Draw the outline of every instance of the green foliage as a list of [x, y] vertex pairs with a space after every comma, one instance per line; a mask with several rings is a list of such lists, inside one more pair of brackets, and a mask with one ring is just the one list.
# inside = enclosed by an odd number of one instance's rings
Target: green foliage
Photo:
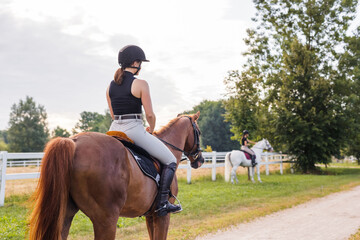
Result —
[[7, 135], [8, 137], [7, 130], [0, 130], [0, 142], [2, 140], [4, 143], [8, 144], [8, 138]]
[[225, 117], [226, 121], [231, 123], [231, 131], [234, 135], [232, 139], [240, 141], [242, 137], [242, 133], [246, 128], [251, 134], [251, 139], [258, 135], [256, 132], [258, 124], [257, 120], [259, 115], [259, 91], [256, 85], [258, 79], [253, 75], [246, 71], [240, 74], [238, 71], [230, 71], [228, 77], [224, 81], [227, 88], [229, 98], [224, 103], [226, 111]]
[[67, 130], [62, 128], [59, 126], [57, 126], [52, 132], [52, 136], [53, 138], [58, 137], [64, 137], [66, 138], [70, 136], [70, 134]]
[[8, 149], [8, 144], [6, 144], [1, 138], [0, 141], [0, 151], [7, 151]]
[[212, 147], [208, 145], [207, 145], [205, 149], [204, 148], [204, 152], [213, 152]]
[[239, 142], [231, 140], [230, 124], [224, 121], [225, 108], [223, 106], [222, 101], [214, 101], [204, 100], [199, 104], [193, 107], [193, 110], [185, 112], [185, 114], [191, 114], [195, 113], [199, 110], [201, 115], [198, 121], [198, 125], [201, 131], [201, 138], [200, 140], [202, 148], [207, 145], [211, 146], [212, 150], [220, 152], [223, 151], [229, 151], [235, 149], [239, 149], [240, 147]]
[[8, 136], [9, 146], [9, 151], [16, 152], [41, 152], [49, 138], [49, 134], [47, 124], [47, 115], [45, 109], [42, 105], [36, 105], [35, 101], [31, 97], [27, 96], [25, 100], [20, 100], [19, 104], [14, 104], [11, 109], [9, 124], [10, 127], [7, 132]]
[[[235, 93], [229, 91], [229, 101], [227, 109], [233, 130], [238, 131], [244, 127], [251, 128], [253, 123], [257, 124], [254, 130], [259, 134], [264, 135], [271, 140], [271, 134], [275, 141], [274, 146], [278, 145], [289, 153], [297, 158], [297, 166], [304, 172], [315, 170], [315, 163], [329, 163], [331, 155], [338, 153], [345, 145], [348, 133], [354, 121], [354, 102], [350, 100], [348, 96], [358, 95], [358, 91], [353, 86], [351, 73], [344, 71], [345, 67], [340, 66], [341, 60], [345, 54], [344, 50], [349, 44], [350, 39], [346, 35], [350, 22], [354, 19], [357, 1], [328, 0], [324, 1], [307, 0], [303, 1], [291, 0], [254, 0], [257, 11], [256, 21], [258, 28], [249, 30], [246, 42], [249, 48], [245, 55], [249, 58], [244, 71], [236, 78]], [[255, 99], [259, 96], [253, 89], [256, 85], [260, 86], [264, 94], [260, 100]], [[236, 104], [231, 102], [238, 97]], [[251, 91], [245, 91], [247, 86]], [[243, 105], [250, 105], [246, 109]], [[350, 63], [354, 61], [347, 58]]]
[[347, 96], [344, 100], [349, 105], [353, 106], [352, 111], [348, 111], [352, 116], [353, 120], [350, 127], [346, 129], [346, 133], [345, 133], [348, 137], [346, 152], [348, 155], [352, 155], [356, 157], [359, 165], [360, 165], [360, 94], [359, 96], [360, 90], [360, 27], [358, 27], [355, 32], [353, 36], [346, 38], [346, 41], [348, 44], [345, 52], [340, 60], [340, 67], [343, 73], [342, 78], [351, 78], [350, 87], [342, 88], [342, 91], [346, 91]]
[[80, 118], [78, 122], [73, 130], [73, 134], [75, 134], [79, 132], [89, 132], [87, 131], [106, 133], [110, 127], [111, 121], [111, 116], [109, 110], [107, 110], [104, 115], [96, 112], [90, 112], [84, 111], [80, 114]]

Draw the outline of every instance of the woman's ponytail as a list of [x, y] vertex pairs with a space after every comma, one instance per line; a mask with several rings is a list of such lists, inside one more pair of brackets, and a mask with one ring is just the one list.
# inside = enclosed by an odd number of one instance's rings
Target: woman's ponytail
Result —
[[119, 85], [121, 85], [121, 84], [123, 80], [124, 73], [124, 69], [123, 68], [119, 68], [115, 73], [114, 78], [115, 83]]

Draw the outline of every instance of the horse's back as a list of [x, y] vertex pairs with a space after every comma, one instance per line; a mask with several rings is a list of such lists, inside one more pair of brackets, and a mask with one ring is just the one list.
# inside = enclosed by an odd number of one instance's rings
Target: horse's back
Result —
[[[71, 186], [71, 195], [78, 207], [90, 217], [96, 207], [105, 213], [110, 212], [127, 216], [134, 217], [147, 211], [147, 206], [142, 205], [135, 208], [133, 205], [142, 200], [138, 194], [148, 194], [151, 192], [156, 192], [156, 184], [150, 182], [153, 181], [144, 176], [132, 157], [125, 147], [117, 140], [104, 134], [96, 133], [83, 133], [73, 137], [76, 144], [75, 157], [74, 156]], [[149, 197], [154, 198], [155, 193]]]
[[239, 150], [232, 150], [231, 152], [230, 159], [231, 163], [235, 166], [248, 166], [249, 164], [246, 159], [244, 152]]

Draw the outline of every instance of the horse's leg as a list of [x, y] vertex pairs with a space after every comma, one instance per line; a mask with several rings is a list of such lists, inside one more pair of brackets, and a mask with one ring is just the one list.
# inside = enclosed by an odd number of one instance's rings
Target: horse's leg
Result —
[[93, 239], [98, 240], [111, 240], [115, 239], [116, 231], [116, 226], [118, 218], [119, 217], [114, 215], [112, 216], [105, 216], [101, 218], [97, 218], [96, 220], [92, 220], [93, 224], [95, 238]]
[[79, 209], [76, 205], [71, 197], [69, 197], [67, 205], [66, 213], [65, 214], [63, 226], [61, 234], [61, 236], [63, 240], [67, 239], [69, 232], [69, 231], [73, 218], [78, 211]]
[[149, 235], [150, 239], [150, 240], [154, 240], [154, 221], [153, 216], [147, 216], [146, 218], [146, 222]]
[[231, 183], [234, 184], [234, 181], [235, 179], [237, 184], [239, 182], [236, 175], [236, 171], [238, 167], [239, 166], [233, 166], [232, 170], [231, 171]]
[[257, 170], [258, 180], [260, 183], [262, 182], [260, 176], [260, 167], [258, 163], [256, 166]]
[[253, 167], [248, 168], [250, 169], [250, 174], [251, 180], [254, 184], [255, 181], [254, 178], [255, 168]]
[[159, 217], [156, 215], [153, 216], [153, 239], [158, 240], [166, 240], [169, 226], [170, 218], [170, 214], [165, 215], [167, 216]]

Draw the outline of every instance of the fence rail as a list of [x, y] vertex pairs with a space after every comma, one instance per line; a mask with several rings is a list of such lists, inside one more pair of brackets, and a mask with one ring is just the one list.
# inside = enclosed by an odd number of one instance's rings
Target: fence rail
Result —
[[[0, 206], [4, 206], [5, 194], [5, 182], [8, 180], [26, 179], [30, 179], [39, 178], [40, 174], [39, 172], [30, 173], [26, 173], [6, 174], [6, 167], [18, 167], [37, 166], [41, 166], [41, 159], [44, 155], [44, 153], [9, 153], [5, 151], [0, 152]], [[203, 156], [205, 161], [201, 168], [212, 168], [212, 180], [215, 181], [216, 179], [216, 168], [225, 166], [225, 157], [227, 152], [217, 152], [203, 152]], [[269, 164], [280, 164], [280, 173], [283, 174], [283, 162], [289, 162], [288, 156], [280, 153], [265, 153], [262, 155], [263, 161], [260, 165], [266, 165], [266, 175], [269, 175]], [[188, 163], [179, 165], [178, 169], [187, 169], [187, 182], [191, 184], [191, 173], [192, 169], [189, 161], [186, 162]]]

